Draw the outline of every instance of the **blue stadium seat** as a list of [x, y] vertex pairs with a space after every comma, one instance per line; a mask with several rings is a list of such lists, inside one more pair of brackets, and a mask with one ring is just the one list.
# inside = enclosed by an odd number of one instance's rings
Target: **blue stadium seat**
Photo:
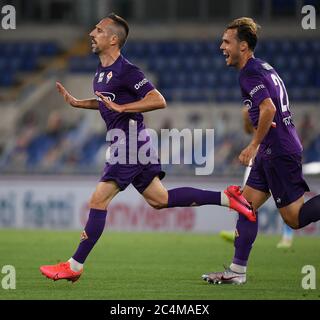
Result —
[[225, 68], [225, 60], [223, 56], [221, 55], [219, 56], [213, 57], [212, 59], [212, 63], [213, 67], [215, 70], [219, 70]]
[[204, 52], [208, 57], [212, 57], [216, 55], [221, 54], [222, 51], [220, 50], [221, 40], [217, 40], [215, 41], [208, 41], [204, 42]]
[[216, 87], [218, 80], [218, 75], [216, 73], [212, 72], [205, 72], [203, 76], [203, 86], [208, 89], [214, 89]]
[[286, 69], [288, 65], [288, 61], [287, 57], [281, 54], [278, 54], [274, 56], [273, 60], [274, 66], [276, 66], [277, 71], [278, 69], [281, 70]]
[[38, 64], [37, 63], [37, 59], [33, 55], [29, 55], [24, 57], [21, 62], [21, 71], [32, 71], [36, 69]]
[[152, 48], [152, 50], [150, 50], [150, 54], [158, 54], [164, 57], [179, 57], [179, 46], [178, 42], [174, 41], [160, 41], [157, 50], [156, 48]]
[[188, 57], [183, 59], [183, 68], [185, 71], [192, 72], [197, 70], [197, 60], [193, 57]]
[[295, 47], [297, 54], [300, 54], [298, 55], [302, 56], [310, 51], [310, 40], [300, 40], [296, 42], [296, 46]]
[[288, 64], [288, 69], [292, 71], [292, 70], [296, 70], [300, 67], [301, 57], [298, 56], [300, 55], [292, 55], [288, 57], [287, 56]]
[[87, 72], [94, 73], [97, 67], [98, 63], [99, 60], [94, 56], [89, 55], [91, 56], [89, 56], [84, 57], [80, 56], [75, 56], [70, 58], [69, 63], [69, 71], [77, 73], [83, 73]]
[[279, 45], [279, 47], [280, 51], [283, 56], [291, 55], [295, 50], [294, 42], [290, 40], [282, 40]]
[[58, 45], [54, 42], [42, 42], [41, 45], [40, 54], [44, 56], [53, 56], [59, 53], [60, 50], [59, 49]]
[[28, 72], [33, 71], [37, 69], [39, 65], [39, 59], [43, 56], [51, 56], [57, 54], [59, 51], [57, 44], [53, 42], [49, 41], [42, 42], [16, 41], [10, 41], [6, 42], [0, 42], [0, 86], [11, 86], [15, 84], [16, 74], [18, 72]]
[[294, 78], [292, 74], [292, 72], [288, 71], [288, 69], [286, 69], [286, 71], [283, 72], [279, 72], [279, 75], [280, 77], [284, 82], [287, 89], [292, 87], [294, 84]]
[[316, 40], [316, 39], [310, 42], [311, 46], [311, 47], [314, 54], [320, 54], [320, 40]]
[[211, 68], [212, 68], [212, 64], [211, 59], [213, 58], [205, 56], [200, 56], [199, 60], [198, 58], [197, 61], [197, 66], [198, 70], [204, 71], [204, 72]]
[[47, 152], [57, 144], [58, 140], [54, 137], [45, 133], [43, 133], [35, 138], [30, 144], [28, 147], [27, 151], [28, 155], [27, 161], [27, 165], [31, 167], [37, 166], [41, 161]]
[[288, 92], [289, 98], [291, 102], [294, 101], [303, 101], [304, 97], [304, 88], [298, 87], [296, 86], [292, 88]]
[[175, 90], [173, 89], [165, 89], [161, 91], [162, 95], [163, 95], [167, 102], [171, 102], [174, 101], [174, 97], [175, 99], [174, 94]]
[[106, 144], [105, 138], [105, 134], [92, 134], [87, 140], [87, 142], [83, 145], [82, 149], [82, 153], [80, 157], [80, 164], [86, 166], [91, 165], [98, 151], [102, 146]]
[[14, 74], [8, 71], [6, 72], [0, 72], [0, 87], [9, 87], [13, 85], [14, 83]]
[[[203, 94], [199, 97], [203, 102], [204, 96], [208, 100], [217, 99], [217, 101], [235, 101], [239, 96], [238, 75], [236, 71], [225, 66], [225, 60], [220, 49], [221, 39], [201, 41], [143, 41], [130, 42], [125, 46], [124, 55], [134, 62], [145, 63], [147, 69], [154, 73], [158, 79], [157, 83], [160, 90], [166, 90], [170, 99], [187, 99], [182, 95], [181, 90], [221, 90], [210, 94]], [[320, 41], [316, 39], [305, 40], [295, 39], [267, 39], [259, 42], [256, 51], [256, 56], [265, 60], [273, 66], [284, 80], [285, 84], [292, 94], [291, 100], [315, 99], [314, 89], [320, 87]], [[70, 58], [69, 69], [75, 72], [94, 72], [97, 61], [77, 57]], [[310, 88], [308, 96], [302, 88]], [[191, 100], [195, 99], [199, 95], [192, 93]], [[3, 53], [3, 48], [0, 48], [0, 57]], [[224, 89], [231, 91], [228, 95]], [[10, 51], [10, 48], [6, 48], [6, 52]], [[0, 58], [0, 69], [2, 63]]]
[[166, 68], [167, 68], [173, 72], [177, 71], [184, 68], [183, 61], [178, 57], [171, 57], [164, 61], [165, 67]]

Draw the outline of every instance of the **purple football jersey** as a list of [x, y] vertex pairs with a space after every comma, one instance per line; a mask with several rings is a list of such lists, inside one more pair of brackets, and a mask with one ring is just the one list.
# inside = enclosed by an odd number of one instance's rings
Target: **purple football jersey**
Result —
[[[124, 190], [131, 183], [141, 194], [149, 185], [154, 177], [158, 176], [161, 180], [166, 174], [161, 170], [161, 166], [156, 152], [150, 146], [149, 153], [151, 162], [146, 164], [139, 161], [137, 149], [131, 147], [130, 141], [132, 137], [139, 148], [150, 138], [146, 132], [142, 133], [145, 128], [143, 121], [143, 115], [140, 113], [119, 113], [108, 109], [100, 99], [98, 99], [100, 113], [106, 124], [108, 131], [114, 129], [122, 129], [126, 136], [126, 163], [111, 163], [110, 160], [114, 160], [113, 156], [109, 156], [100, 181], [115, 181], [120, 190]], [[141, 70], [120, 55], [116, 61], [111, 66], [103, 67], [99, 64], [94, 78], [93, 85], [94, 91], [98, 91], [111, 100], [120, 105], [130, 103], [141, 100], [147, 93], [155, 88], [147, 79]], [[134, 123], [137, 131], [130, 132]], [[138, 136], [144, 138], [142, 142], [138, 140]], [[113, 154], [117, 157], [117, 151]]]
[[261, 143], [259, 153], [266, 158], [272, 158], [281, 155], [298, 153], [302, 151], [302, 146], [295, 127], [293, 123], [292, 116], [290, 111], [288, 95], [284, 84], [282, 80], [274, 69], [266, 62], [260, 59], [254, 58], [250, 58], [244, 68], [240, 70], [239, 81], [245, 105], [248, 107], [250, 120], [255, 128], [257, 127], [260, 113], [259, 106], [265, 98], [271, 98], [276, 108], [276, 113], [271, 128]]
[[[154, 89], [154, 87], [147, 79], [143, 73], [139, 68], [132, 64], [121, 55], [120, 55], [114, 63], [107, 67], [102, 67], [101, 63], [99, 64], [94, 78], [93, 85], [94, 92], [98, 91], [111, 100], [120, 105], [134, 102], [140, 100], [150, 91]], [[127, 133], [129, 129], [130, 120], [136, 121], [138, 132], [144, 129], [143, 116], [141, 113], [118, 113], [107, 108], [99, 97], [99, 108], [101, 115], [105, 122], [108, 130], [115, 129], [122, 129]]]

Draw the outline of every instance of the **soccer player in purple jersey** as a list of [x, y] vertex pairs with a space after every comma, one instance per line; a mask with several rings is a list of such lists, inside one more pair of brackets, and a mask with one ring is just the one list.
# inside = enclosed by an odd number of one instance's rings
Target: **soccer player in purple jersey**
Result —
[[[211, 204], [229, 207], [246, 216], [246, 219], [255, 220], [255, 215], [250, 204], [242, 196], [239, 187], [229, 186], [225, 191], [221, 192], [202, 190], [186, 187], [167, 191], [160, 181], [164, 176], [159, 162], [143, 164], [134, 158], [132, 163], [111, 163], [107, 161], [103, 174], [89, 202], [90, 212], [85, 228], [81, 235], [81, 241], [75, 253], [68, 261], [54, 265], [41, 266], [40, 271], [49, 278], [55, 280], [66, 279], [74, 282], [82, 275], [84, 262], [104, 230], [108, 205], [117, 194], [131, 184], [138, 190], [149, 204], [156, 209], [176, 207], [198, 206]], [[99, 56], [100, 60], [93, 82], [94, 92], [98, 98], [83, 100], [75, 99], [59, 82], [56, 87], [67, 103], [74, 107], [79, 108], [99, 110], [102, 117], [106, 124], [108, 132], [112, 129], [122, 130], [128, 142], [132, 137], [129, 128], [135, 123], [137, 130], [137, 135], [132, 135], [139, 147], [138, 133], [145, 129], [142, 112], [166, 108], [166, 103], [163, 97], [147, 79], [141, 70], [123, 57], [120, 50], [125, 44], [129, 31], [128, 23], [122, 18], [114, 14], [110, 14], [96, 25], [90, 34], [92, 41], [92, 51]], [[133, 156], [130, 148], [126, 145], [126, 156]]]
[[[304, 204], [304, 193], [310, 190], [303, 177], [301, 158], [302, 148], [290, 113], [288, 95], [284, 83], [274, 68], [264, 61], [254, 57], [254, 51], [257, 41], [257, 34], [258, 26], [253, 19], [244, 17], [235, 20], [228, 25], [223, 35], [220, 49], [223, 51], [227, 66], [235, 67], [240, 71], [239, 78], [244, 104], [247, 108], [249, 117], [255, 129], [250, 143], [239, 155], [240, 162], [247, 166], [253, 158], [252, 168], [242, 194], [252, 205], [255, 211], [272, 195], [276, 205], [283, 219], [291, 228], [296, 229], [302, 228], [307, 225], [320, 219], [320, 195], [315, 196]], [[205, 274], [201, 277], [210, 283], [218, 284], [222, 283], [233, 284], [241, 284], [246, 282], [246, 268], [249, 255], [258, 230], [258, 223], [250, 221], [239, 216], [236, 227], [235, 250], [233, 261], [228, 269], [222, 272], [214, 272]]]

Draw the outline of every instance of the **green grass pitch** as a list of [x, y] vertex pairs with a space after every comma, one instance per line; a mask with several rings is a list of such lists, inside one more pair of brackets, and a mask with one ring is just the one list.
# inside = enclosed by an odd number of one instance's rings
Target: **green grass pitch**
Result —
[[[228, 264], [233, 254], [233, 246], [220, 239], [218, 235], [182, 233], [129, 233], [105, 232], [87, 260], [85, 271], [79, 281], [73, 284], [64, 280], [54, 282], [42, 276], [39, 271], [39, 266], [43, 264], [51, 264], [68, 259], [77, 246], [80, 232], [58, 231], [42, 231], [0, 230], [0, 271], [4, 265], [15, 265], [17, 278], [15, 290], [5, 290], [0, 285], [0, 299], [100, 299], [113, 300], [130, 299], [143, 300], [178, 299], [193, 300], [240, 299], [320, 299], [320, 237], [296, 237], [293, 248], [285, 250], [275, 249], [279, 236], [260, 235], [255, 243], [249, 266], [248, 283], [242, 286], [228, 285], [211, 286], [199, 278], [202, 273], [210, 271], [218, 271], [222, 269], [222, 264]], [[300, 271], [304, 265], [312, 265], [316, 268], [317, 286], [316, 290], [305, 290], [300, 286], [304, 275]], [[0, 272], [0, 283], [5, 275]]]

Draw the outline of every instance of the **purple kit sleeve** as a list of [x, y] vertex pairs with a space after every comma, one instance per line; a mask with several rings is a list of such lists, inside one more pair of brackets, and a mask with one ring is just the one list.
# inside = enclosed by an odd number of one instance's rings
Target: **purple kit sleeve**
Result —
[[243, 75], [240, 79], [240, 84], [243, 96], [244, 94], [248, 96], [249, 96], [252, 101], [253, 104], [259, 106], [264, 99], [269, 98], [270, 98], [270, 94], [264, 82], [262, 77], [256, 74], [252, 75]]
[[143, 98], [147, 93], [155, 88], [152, 83], [148, 80], [142, 71], [138, 68], [134, 66], [132, 66], [124, 75], [125, 79], [126, 87], [131, 91], [135, 93], [139, 98]]

